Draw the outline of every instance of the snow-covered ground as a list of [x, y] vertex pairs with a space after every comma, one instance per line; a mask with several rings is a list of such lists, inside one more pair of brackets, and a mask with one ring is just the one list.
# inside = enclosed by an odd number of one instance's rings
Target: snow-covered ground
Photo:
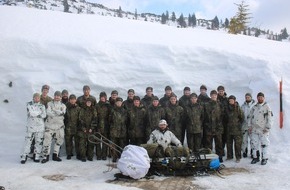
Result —
[[[250, 165], [250, 159], [244, 159], [238, 164], [233, 161], [225, 161], [226, 167], [236, 167], [248, 169], [249, 173], [234, 174], [223, 179], [214, 176], [194, 179], [194, 183], [208, 189], [290, 189], [290, 183], [288, 177], [290, 170], [290, 162], [289, 153], [290, 147], [289, 132], [290, 122], [288, 111], [290, 107], [290, 91], [289, 87], [290, 61], [290, 43], [277, 42], [239, 35], [232, 35], [221, 32], [198, 29], [181, 29], [134, 20], [130, 20], [92, 15], [77, 15], [15, 7], [0, 6], [0, 117], [1, 121], [0, 128], [0, 186], [4, 186], [8, 189], [87, 189], [129, 189], [104, 182], [109, 179], [113, 179], [117, 169], [107, 173], [102, 172], [107, 170], [106, 161], [96, 161], [83, 163], [74, 159], [69, 161], [63, 156], [63, 162], [57, 163], [51, 161], [45, 164], [40, 164], [29, 161], [24, 165], [20, 165], [20, 155], [24, 141], [26, 117], [26, 111], [25, 104], [32, 99], [32, 94], [40, 91], [42, 85], [47, 84], [51, 85], [50, 96], [57, 90], [65, 89], [78, 96], [82, 94], [82, 87], [86, 84], [90, 85], [92, 94], [98, 97], [101, 91], [106, 91], [108, 95], [112, 90], [117, 89], [121, 97], [125, 98], [127, 90], [131, 88], [135, 89], [137, 95], [144, 96], [146, 87], [151, 85], [154, 89], [154, 94], [161, 97], [167, 84], [172, 86], [174, 92], [181, 97], [184, 86], [190, 86], [193, 92], [199, 92], [200, 84], [206, 84], [209, 91], [220, 85], [224, 85], [228, 95], [234, 94], [239, 102], [243, 102], [245, 92], [251, 92], [255, 96], [260, 91], [264, 92], [267, 102], [271, 105], [274, 115], [274, 123], [271, 135], [270, 157], [267, 166]], [[283, 76], [284, 129], [279, 128], [279, 89], [278, 83]], [[41, 176], [59, 174], [66, 176], [65, 180], [56, 182], [45, 179]], [[10, 81], [14, 84], [11, 88], [7, 85]], [[10, 103], [3, 103], [6, 98]]]

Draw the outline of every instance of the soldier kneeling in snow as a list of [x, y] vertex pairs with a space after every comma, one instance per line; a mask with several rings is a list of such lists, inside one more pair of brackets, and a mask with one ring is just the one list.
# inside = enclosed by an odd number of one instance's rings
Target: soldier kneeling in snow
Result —
[[24, 149], [23, 153], [21, 157], [21, 164], [25, 164], [28, 155], [30, 151], [30, 147], [32, 143], [32, 140], [35, 139], [35, 151], [34, 149], [35, 155], [34, 160], [35, 162], [39, 162], [41, 151], [42, 153], [42, 146], [44, 130], [44, 119], [46, 116], [45, 106], [44, 105], [40, 103], [40, 94], [36, 93], [33, 96], [33, 101], [28, 102], [27, 105], [27, 133], [25, 138]]
[[159, 129], [156, 129], [151, 133], [150, 138], [147, 143], [147, 144], [151, 144], [156, 143], [162, 146], [164, 150], [169, 147], [170, 147], [171, 143], [176, 145], [178, 147], [182, 147], [182, 145], [181, 143], [174, 134], [170, 131], [169, 131], [167, 122], [165, 121], [167, 120], [160, 120], [159, 125]]

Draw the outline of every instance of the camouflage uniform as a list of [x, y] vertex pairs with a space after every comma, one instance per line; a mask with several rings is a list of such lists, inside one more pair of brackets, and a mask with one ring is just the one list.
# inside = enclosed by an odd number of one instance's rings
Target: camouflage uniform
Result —
[[[97, 127], [97, 131], [107, 138], [109, 138], [109, 117], [111, 109], [111, 104], [110, 106], [109, 102], [105, 102], [99, 101], [97, 105], [96, 104], [96, 108], [98, 116]], [[101, 159], [105, 160], [107, 156], [107, 144], [106, 146], [103, 142], [101, 147], [101, 143], [100, 143], [96, 145], [96, 149], [97, 159], [103, 158]]]
[[65, 138], [66, 152], [67, 156], [72, 156], [73, 154], [73, 147], [75, 147], [75, 149], [77, 157], [81, 156], [80, 155], [79, 148], [79, 138], [77, 134], [77, 130], [79, 123], [79, 115], [81, 108], [76, 104], [74, 105], [69, 102], [65, 105], [67, 106], [67, 111], [65, 115]]
[[155, 107], [156, 106], [150, 105], [147, 110], [147, 119], [146, 136], [146, 140], [148, 140], [151, 133], [153, 131], [156, 129], [158, 129], [159, 122], [161, 119], [165, 119], [165, 112], [163, 108], [159, 105]]
[[190, 105], [186, 107], [186, 125], [187, 137], [188, 147], [195, 152], [197, 152], [201, 147], [201, 141], [203, 128], [202, 127], [204, 116], [204, 107], [198, 103], [194, 103], [196, 104], [191, 103]]
[[177, 104], [173, 105], [169, 102], [169, 106], [165, 108], [165, 116], [166, 120], [168, 123], [168, 127], [172, 133], [174, 133], [177, 138], [180, 139], [181, 139], [182, 127], [184, 116], [184, 109], [176, 103]]
[[95, 107], [96, 103], [96, 98], [94, 96], [90, 95], [88, 96], [90, 97], [86, 97], [83, 95], [77, 98], [77, 104], [82, 108], [86, 107], [86, 100], [89, 99], [90, 99], [92, 104], [92, 105], [90, 106]]
[[[92, 134], [96, 131], [97, 113], [95, 107], [94, 108], [92, 104], [90, 107], [86, 105], [85, 107], [80, 110], [79, 119], [80, 125], [78, 129], [79, 143], [79, 145], [80, 157], [82, 161], [85, 161], [87, 155], [88, 160], [92, 161], [93, 160], [94, 152], [94, 144], [93, 144], [88, 141], [88, 136]], [[91, 129], [91, 133], [90, 131]]]
[[223, 128], [222, 123], [222, 109], [220, 103], [216, 101], [210, 100], [209, 102], [205, 103], [205, 111], [204, 124], [205, 140], [206, 140], [205, 144], [205, 148], [209, 148], [212, 150], [213, 146], [212, 148], [213, 139], [215, 140], [215, 144], [216, 154], [221, 158], [223, 154], [222, 141]]
[[236, 101], [234, 105], [228, 105], [227, 109], [226, 110], [225, 120], [227, 121], [227, 128], [226, 126], [227, 132], [227, 159], [232, 159], [233, 157], [233, 140], [235, 143], [234, 147], [235, 151], [235, 156], [237, 160], [237, 161], [241, 159], [241, 155], [242, 137], [242, 123], [244, 119], [244, 116], [243, 112], [237, 102]]
[[[123, 148], [124, 148], [126, 144], [127, 128], [127, 112], [124, 107], [120, 107], [114, 106], [114, 107], [111, 112], [110, 117], [110, 135], [112, 142]], [[117, 161], [116, 160], [119, 155], [114, 151], [113, 152], [113, 161]]]
[[168, 96], [164, 94], [164, 98], [163, 96], [160, 100], [160, 105], [164, 108], [168, 107], [170, 103], [170, 96]]
[[133, 103], [133, 99], [127, 98], [128, 99], [124, 101], [122, 105], [127, 111], [130, 111], [133, 107], [134, 106]]
[[226, 95], [226, 93], [224, 93], [224, 96], [222, 96], [218, 95], [218, 103], [219, 101], [222, 107], [223, 112], [222, 113], [222, 123], [224, 130], [224, 132], [222, 136], [222, 145], [223, 149], [225, 148], [227, 141], [227, 136], [228, 138], [227, 132], [228, 132], [227, 128], [227, 124], [225, 116], [227, 108], [228, 108], [228, 99]]
[[46, 117], [46, 113], [45, 106], [40, 103], [40, 102], [36, 103], [32, 101], [27, 103], [27, 130], [25, 138], [24, 149], [23, 153], [21, 156], [21, 160], [24, 160], [24, 164], [28, 155], [30, 151], [30, 147], [33, 139], [35, 139], [35, 151], [34, 149], [35, 156], [35, 160], [39, 160], [42, 152], [42, 148], [44, 131], [44, 118]]
[[151, 105], [153, 100], [154, 95], [153, 93], [151, 97], [150, 97], [146, 95], [142, 98], [141, 103], [147, 108]]
[[[183, 95], [179, 100], [178, 102], [179, 104], [184, 110], [185, 111], [188, 105], [189, 106], [190, 104], [190, 95], [186, 96], [188, 95]], [[181, 142], [184, 142], [186, 129], [186, 123], [185, 119], [183, 125], [182, 123], [181, 139], [180, 138]], [[189, 87], [188, 88], [190, 91]]]
[[45, 107], [46, 109], [47, 107], [48, 102], [50, 102], [54, 100], [49, 96], [43, 97], [43, 95], [41, 95], [40, 98], [41, 105], [42, 103]]
[[129, 112], [128, 110], [128, 121], [129, 123], [128, 132], [130, 140], [130, 144], [137, 145], [143, 144], [146, 143], [146, 111], [143, 105], [142, 104], [138, 107], [134, 106], [133, 107]]
[[53, 101], [47, 103], [47, 118], [45, 124], [45, 129], [43, 147], [43, 153], [46, 158], [45, 159], [49, 158], [51, 144], [53, 137], [55, 140], [54, 150], [53, 152], [54, 156], [59, 154], [60, 147], [63, 143], [64, 139], [64, 115], [66, 112], [66, 107], [62, 102], [53, 100]]

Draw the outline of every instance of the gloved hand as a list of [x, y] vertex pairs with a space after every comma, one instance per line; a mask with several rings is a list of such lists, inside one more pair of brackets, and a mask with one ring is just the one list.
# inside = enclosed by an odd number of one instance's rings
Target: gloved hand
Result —
[[264, 130], [263, 128], [263, 132], [264, 134], [269, 132], [269, 129], [265, 128]]

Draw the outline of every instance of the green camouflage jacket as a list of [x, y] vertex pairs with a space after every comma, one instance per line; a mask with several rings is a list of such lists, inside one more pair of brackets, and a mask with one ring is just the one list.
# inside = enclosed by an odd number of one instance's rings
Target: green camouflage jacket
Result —
[[203, 129], [202, 127], [203, 123], [204, 115], [204, 107], [199, 103], [195, 103], [197, 104], [190, 104], [190, 105], [186, 107], [186, 129], [187, 133], [193, 134], [202, 133]]
[[223, 134], [222, 115], [222, 108], [220, 103], [219, 102], [210, 100], [209, 102], [205, 103], [205, 109], [204, 126], [204, 130], [207, 136], [208, 135], [212, 135]]

